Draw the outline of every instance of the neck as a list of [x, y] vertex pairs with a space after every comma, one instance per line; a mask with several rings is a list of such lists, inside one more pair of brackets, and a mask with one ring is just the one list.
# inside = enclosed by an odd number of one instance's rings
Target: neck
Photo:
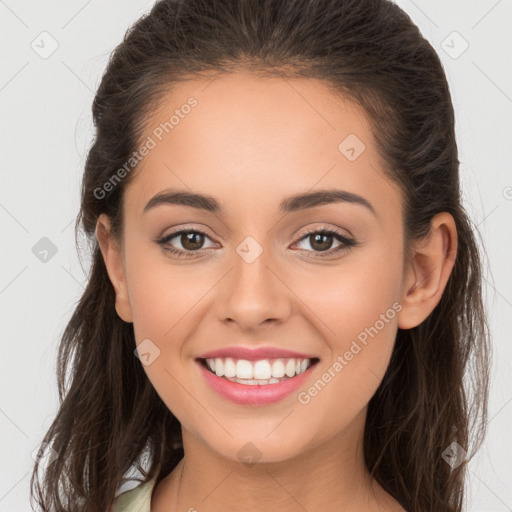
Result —
[[151, 512], [172, 512], [180, 510], [188, 511], [217, 512], [228, 510], [238, 510], [242, 504], [245, 511], [260, 512], [277, 509], [282, 511], [317, 510], [339, 512], [403, 510], [370, 476], [364, 463], [362, 436], [365, 414], [354, 425], [323, 443], [313, 447], [291, 459], [275, 462], [258, 462], [251, 465], [221, 457], [183, 428], [183, 442], [185, 456], [171, 473], [162, 481], [154, 492], [151, 504]]

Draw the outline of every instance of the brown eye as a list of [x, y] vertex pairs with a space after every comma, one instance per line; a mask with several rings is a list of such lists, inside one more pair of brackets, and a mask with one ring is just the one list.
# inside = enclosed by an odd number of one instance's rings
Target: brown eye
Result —
[[333, 243], [333, 235], [324, 233], [316, 233], [318, 234], [309, 235], [309, 238], [312, 240], [311, 245], [314, 250], [320, 251], [324, 251], [330, 249]]
[[204, 241], [205, 236], [201, 233], [197, 232], [185, 232], [180, 235], [180, 241], [184, 249], [193, 251], [200, 249]]
[[[210, 238], [207, 234], [199, 230], [190, 230], [184, 230], [176, 231], [157, 240], [156, 241], [165, 251], [181, 257], [187, 257], [196, 256], [203, 253], [205, 240]], [[179, 247], [174, 247], [176, 243]], [[171, 241], [175, 241], [172, 244]]]
[[[298, 243], [305, 241], [309, 241], [310, 249], [306, 248], [305, 250], [312, 253], [316, 256], [323, 256], [322, 252], [329, 255], [342, 250], [346, 250], [359, 244], [355, 240], [351, 239], [336, 231], [324, 228], [322, 229], [311, 230], [303, 234]], [[335, 240], [339, 241], [339, 246], [331, 249]]]

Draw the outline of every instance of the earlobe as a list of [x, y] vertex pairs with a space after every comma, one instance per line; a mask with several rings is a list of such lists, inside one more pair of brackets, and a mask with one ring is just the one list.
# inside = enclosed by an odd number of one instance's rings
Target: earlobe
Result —
[[115, 308], [117, 313], [121, 319], [128, 323], [133, 321], [122, 258], [121, 250], [111, 234], [110, 225], [110, 221], [107, 215], [101, 214], [98, 219], [96, 226], [96, 236], [110, 280], [114, 289], [116, 298], [115, 301]]
[[429, 234], [424, 238], [414, 243], [410, 251], [410, 256], [405, 271], [401, 301], [402, 309], [398, 317], [398, 327], [402, 329], [409, 329], [418, 325], [429, 316], [439, 302], [441, 298], [455, 263], [457, 251], [457, 234], [455, 222], [452, 216], [446, 212], [441, 212], [433, 217]]

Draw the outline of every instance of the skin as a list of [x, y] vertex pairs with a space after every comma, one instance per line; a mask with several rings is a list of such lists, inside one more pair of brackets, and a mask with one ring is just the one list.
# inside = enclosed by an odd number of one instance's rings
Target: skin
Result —
[[[144, 369], [159, 395], [182, 424], [185, 458], [153, 491], [151, 509], [156, 512], [186, 510], [215, 512], [223, 510], [344, 511], [399, 511], [404, 509], [370, 477], [363, 461], [362, 439], [368, 402], [377, 389], [388, 365], [398, 328], [407, 329], [420, 324], [439, 302], [455, 260], [457, 241], [454, 219], [446, 212], [433, 217], [430, 236], [409, 246], [410, 259], [404, 253], [403, 203], [400, 190], [383, 172], [384, 164], [376, 150], [369, 120], [357, 105], [331, 92], [320, 81], [303, 79], [260, 78], [241, 72], [212, 79], [182, 82], [162, 99], [161, 106], [150, 118], [143, 139], [193, 95], [199, 103], [141, 162], [133, 181], [125, 188], [123, 210], [125, 225], [122, 242], [117, 244], [109, 231], [109, 219], [103, 214], [98, 220], [96, 234], [116, 295], [116, 310], [122, 319], [133, 324], [137, 344], [148, 337], [160, 350], [160, 355]], [[320, 360], [302, 391], [309, 389], [349, 348], [360, 332], [371, 326], [396, 303], [402, 308], [307, 405], [299, 403], [297, 393], [269, 406], [235, 405], [215, 393], [203, 379], [193, 359], [203, 352], [228, 346], [274, 346], [317, 355]], [[294, 194], [334, 188], [361, 195], [374, 206], [375, 214], [360, 204], [340, 202], [282, 215], [277, 208], [281, 200]], [[143, 208], [153, 196], [170, 186], [215, 197], [225, 210], [214, 214], [187, 206], [166, 204], [143, 213]], [[167, 253], [154, 240], [181, 228], [206, 230], [201, 255], [182, 259]], [[331, 248], [322, 253], [311, 236], [301, 236], [305, 228], [328, 228], [355, 239], [360, 245], [331, 252], [342, 244], [333, 236]], [[337, 147], [350, 134], [355, 134], [367, 148], [352, 162]], [[264, 251], [249, 264], [235, 250], [248, 235], [254, 238]], [[244, 464], [237, 454], [248, 441], [255, 445], [261, 458], [252, 466]], [[189, 248], [179, 235], [166, 244], [182, 250]]]

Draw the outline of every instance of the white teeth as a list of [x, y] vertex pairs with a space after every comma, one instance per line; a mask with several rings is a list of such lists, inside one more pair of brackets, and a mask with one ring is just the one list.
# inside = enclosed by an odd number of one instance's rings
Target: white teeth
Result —
[[285, 373], [285, 367], [282, 361], [283, 360], [275, 360], [272, 365], [272, 377], [277, 378], [279, 378], [284, 377]]
[[295, 374], [296, 361], [293, 359], [289, 359], [286, 364], [285, 368], [285, 372], [288, 377], [293, 377]]
[[214, 359], [206, 359], [207, 366], [219, 377], [224, 377], [231, 381], [236, 382], [241, 379], [243, 384], [254, 385], [271, 384], [279, 382], [285, 378], [291, 378], [304, 372], [309, 367], [311, 360], [291, 358], [287, 359], [267, 359], [252, 361], [242, 359], [224, 358], [216, 358]]
[[228, 378], [226, 379], [230, 381], [248, 385], [264, 385], [278, 383], [284, 380], [288, 380], [288, 376], [280, 379], [273, 378], [269, 379], [240, 379], [235, 377], [233, 378]]
[[235, 377], [236, 375], [236, 370], [235, 363], [232, 358], [226, 358], [224, 361], [224, 376], [228, 378], [229, 377]]
[[224, 364], [222, 359], [218, 358], [216, 358], [215, 361], [215, 369], [216, 375], [220, 377], [224, 375]]
[[235, 368], [236, 372], [236, 376], [241, 379], [252, 379], [253, 377], [253, 368], [251, 362], [246, 360], [239, 360], [236, 362], [236, 366]]
[[253, 375], [254, 379], [264, 380], [268, 380], [272, 376], [270, 364], [268, 360], [261, 360], [255, 362], [253, 371]]

